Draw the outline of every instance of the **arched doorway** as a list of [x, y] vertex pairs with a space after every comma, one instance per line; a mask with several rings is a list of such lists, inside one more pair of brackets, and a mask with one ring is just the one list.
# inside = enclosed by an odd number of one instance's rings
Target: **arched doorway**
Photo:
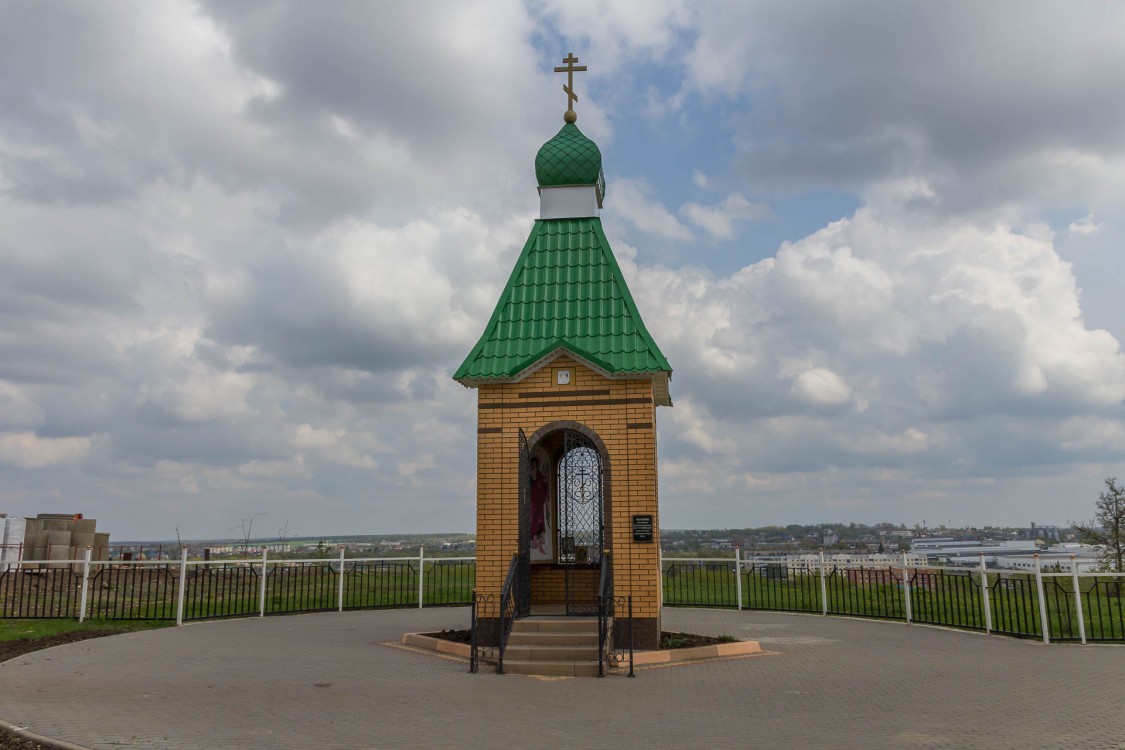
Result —
[[564, 566], [564, 576], [567, 614], [597, 614], [597, 591], [582, 583], [578, 571], [600, 565], [604, 550], [605, 531], [604, 484], [601, 456], [591, 440], [573, 430], [563, 430], [563, 450], [558, 465], [556, 484], [558, 488], [559, 546], [559, 563]]
[[574, 615], [596, 614], [598, 572], [609, 536], [607, 528], [609, 489], [608, 460], [604, 445], [593, 429], [576, 423], [554, 423], [539, 430], [529, 438], [520, 434], [520, 563], [523, 580], [534, 581], [535, 595], [528, 591], [526, 596]]

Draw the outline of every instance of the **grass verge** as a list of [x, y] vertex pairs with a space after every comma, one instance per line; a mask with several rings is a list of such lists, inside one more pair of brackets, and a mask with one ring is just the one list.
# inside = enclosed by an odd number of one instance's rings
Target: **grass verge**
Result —
[[[171, 625], [170, 621], [139, 620], [131, 621], [89, 619], [81, 623], [74, 620], [48, 619], [0, 619], [0, 642], [19, 641], [33, 641], [43, 638], [74, 633], [88, 633], [96, 630], [97, 636], [159, 628]], [[45, 646], [27, 649], [36, 650]]]

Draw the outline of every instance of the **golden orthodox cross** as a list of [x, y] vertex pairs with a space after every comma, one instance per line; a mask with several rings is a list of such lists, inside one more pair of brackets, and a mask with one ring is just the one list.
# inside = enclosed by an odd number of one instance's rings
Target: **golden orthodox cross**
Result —
[[568, 109], [566, 119], [567, 122], [573, 122], [576, 115], [571, 114], [574, 112], [573, 104], [578, 98], [573, 89], [573, 72], [587, 72], [587, 66], [577, 66], [573, 65], [579, 61], [571, 52], [561, 61], [567, 64], [566, 67], [555, 67], [553, 72], [566, 72], [568, 76], [567, 82], [563, 87], [564, 91], [568, 97]]

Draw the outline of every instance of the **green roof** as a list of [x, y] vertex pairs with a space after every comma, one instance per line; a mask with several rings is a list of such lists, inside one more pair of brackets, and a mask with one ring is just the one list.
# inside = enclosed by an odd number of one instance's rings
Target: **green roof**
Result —
[[597, 218], [537, 220], [483, 335], [453, 376], [458, 381], [470, 381], [512, 378], [561, 347], [612, 375], [671, 373], [670, 366], [645, 327]]
[[605, 186], [602, 168], [602, 157], [599, 147], [582, 133], [574, 123], [567, 123], [555, 136], [541, 147], [536, 156], [535, 167], [539, 187], [550, 187], [584, 185], [596, 185], [600, 198], [604, 198]]

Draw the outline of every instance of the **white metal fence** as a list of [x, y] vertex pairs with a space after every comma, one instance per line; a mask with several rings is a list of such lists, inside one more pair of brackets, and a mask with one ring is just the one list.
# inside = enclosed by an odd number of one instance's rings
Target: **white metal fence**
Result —
[[179, 560], [96, 561], [88, 550], [80, 560], [23, 560], [0, 573], [0, 617], [55, 618], [60, 617], [122, 619], [173, 619], [178, 623], [193, 619], [382, 607], [468, 605], [475, 578], [475, 557], [427, 558], [422, 547], [416, 557], [347, 558], [343, 550], [333, 559], [270, 559], [267, 550], [257, 559], [229, 560], [191, 560], [184, 549]]
[[[661, 558], [662, 603], [668, 606], [705, 606], [857, 616], [950, 626], [1042, 640], [1125, 642], [1125, 574], [1082, 574], [1074, 564], [1069, 571], [1044, 572], [1037, 557], [1033, 573], [985, 569], [983, 562], [975, 569], [934, 567], [909, 558], [834, 558], [821, 555], [745, 557], [738, 550], [730, 558]], [[79, 560], [21, 561], [0, 574], [0, 618], [77, 618], [190, 620], [364, 608], [469, 605], [475, 582], [475, 557], [427, 558], [422, 548], [416, 557], [348, 558], [342, 553], [330, 559], [270, 559], [268, 551], [253, 560], [189, 560], [185, 549], [178, 560], [96, 561], [88, 552]]]
[[709, 606], [847, 615], [951, 626], [1043, 640], [1125, 642], [1125, 574], [1080, 573], [1076, 560], [1071, 558], [1069, 571], [1044, 572], [1037, 556], [1032, 573], [987, 569], [982, 554], [978, 568], [940, 568], [903, 555], [896, 562], [884, 556], [867, 558], [802, 555], [744, 557], [738, 549], [731, 558], [662, 558], [662, 603], [668, 606]]

